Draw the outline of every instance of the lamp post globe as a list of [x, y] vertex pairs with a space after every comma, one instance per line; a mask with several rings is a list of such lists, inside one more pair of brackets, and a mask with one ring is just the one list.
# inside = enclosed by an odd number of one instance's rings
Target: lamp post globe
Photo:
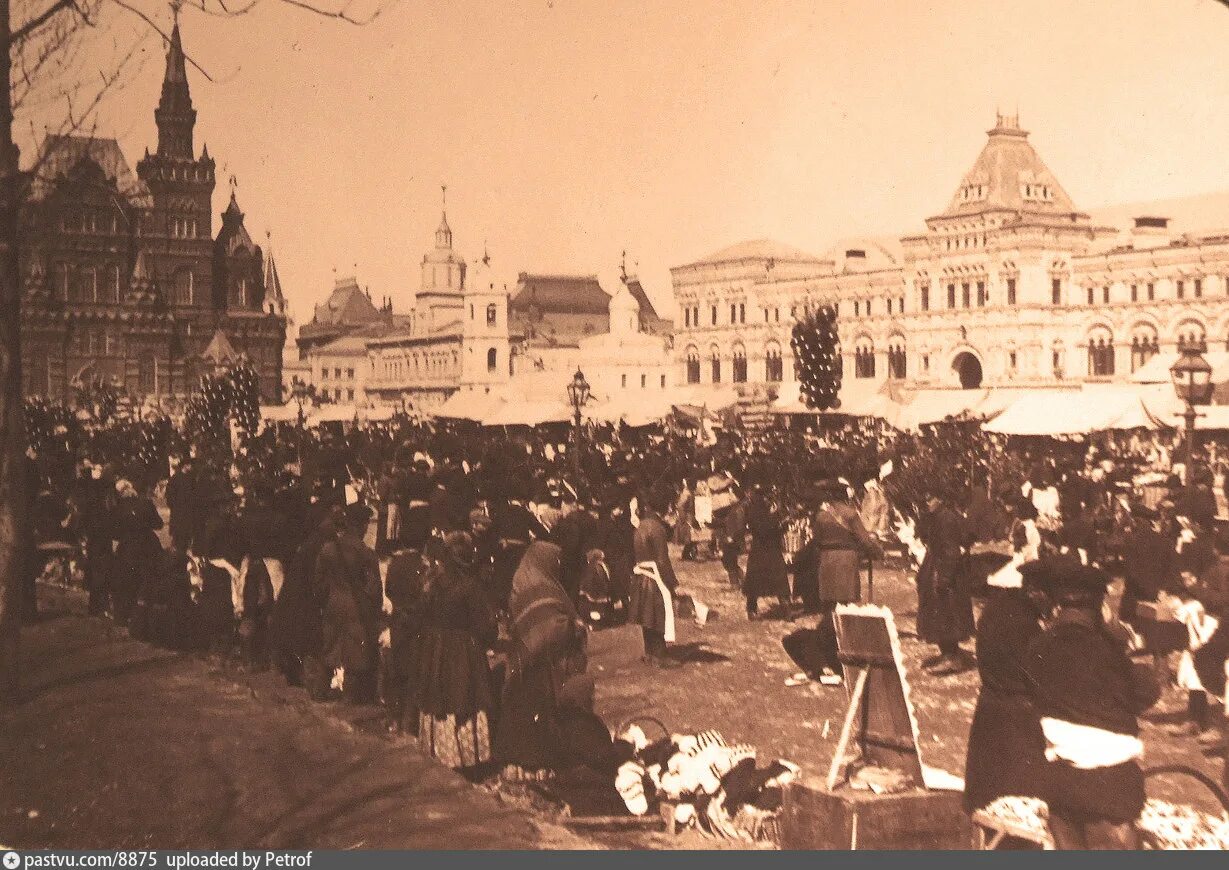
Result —
[[1171, 376], [1177, 397], [1185, 403], [1184, 417], [1185, 429], [1185, 461], [1184, 488], [1190, 505], [1194, 490], [1195, 427], [1197, 418], [1196, 405], [1206, 405], [1211, 401], [1214, 385], [1212, 381], [1212, 367], [1203, 355], [1204, 348], [1197, 341], [1181, 345], [1179, 358], [1170, 369]]
[[573, 412], [573, 469], [577, 485], [579, 485], [582, 465], [581, 461], [582, 441], [582, 410], [590, 396], [591, 388], [579, 366], [572, 379], [568, 384], [566, 389]]

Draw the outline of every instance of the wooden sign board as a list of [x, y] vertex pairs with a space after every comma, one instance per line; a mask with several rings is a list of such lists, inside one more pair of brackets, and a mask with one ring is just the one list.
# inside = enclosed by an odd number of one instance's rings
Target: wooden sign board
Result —
[[849, 696], [849, 705], [827, 781], [828, 790], [834, 789], [851, 743], [859, 748], [861, 764], [899, 771], [915, 788], [925, 788], [917, 720], [909, 697], [902, 653], [892, 613], [888, 608], [874, 605], [841, 604], [836, 607], [834, 615], [839, 655]]

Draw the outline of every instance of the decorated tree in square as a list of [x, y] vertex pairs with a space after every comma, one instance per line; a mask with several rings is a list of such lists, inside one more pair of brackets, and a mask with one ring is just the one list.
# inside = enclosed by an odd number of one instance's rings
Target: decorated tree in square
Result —
[[837, 312], [834, 306], [827, 305], [812, 309], [808, 309], [793, 327], [791, 342], [795, 360], [795, 369], [800, 386], [800, 397], [807, 407], [816, 410], [830, 410], [839, 408], [839, 395], [842, 379], [841, 347], [837, 326]]

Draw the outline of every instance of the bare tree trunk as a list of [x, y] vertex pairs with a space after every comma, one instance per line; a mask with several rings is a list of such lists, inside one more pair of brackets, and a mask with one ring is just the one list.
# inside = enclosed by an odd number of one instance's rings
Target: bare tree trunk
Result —
[[28, 528], [29, 518], [24, 516], [26, 503], [25, 444], [21, 381], [20, 299], [18, 221], [20, 181], [18, 152], [12, 137], [13, 113], [10, 78], [12, 41], [10, 0], [0, 0], [0, 703], [16, 701], [19, 688], [19, 646], [22, 615], [22, 583], [25, 564], [22, 528]]

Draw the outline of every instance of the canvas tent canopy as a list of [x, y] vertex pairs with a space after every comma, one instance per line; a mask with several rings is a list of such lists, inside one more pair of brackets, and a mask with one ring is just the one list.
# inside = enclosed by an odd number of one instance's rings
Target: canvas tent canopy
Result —
[[[1131, 375], [1131, 382], [1138, 384], [1172, 384], [1172, 378], [1170, 370], [1180, 356], [1177, 351], [1165, 351], [1155, 355]], [[1229, 351], [1209, 351], [1202, 355], [1212, 367], [1212, 383], [1219, 384], [1229, 381]]]
[[1156, 418], [1149, 412], [1139, 394], [1132, 391], [1030, 392], [1020, 395], [996, 417], [982, 426], [985, 431], [1007, 435], [1050, 436], [1081, 435], [1099, 431], [1159, 428]]
[[261, 405], [260, 410], [261, 419], [267, 422], [293, 422], [299, 420], [300, 406], [293, 402], [282, 405]]

